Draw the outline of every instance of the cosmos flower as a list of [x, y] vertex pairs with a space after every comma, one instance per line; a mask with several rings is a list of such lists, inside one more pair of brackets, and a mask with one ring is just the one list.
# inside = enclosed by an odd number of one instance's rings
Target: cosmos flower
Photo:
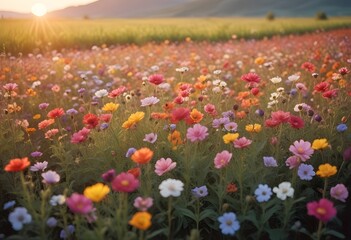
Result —
[[208, 130], [208, 128], [199, 124], [195, 124], [194, 126], [187, 129], [187, 133], [186, 136], [191, 142], [195, 142], [202, 141], [209, 135]]
[[169, 179], [162, 181], [160, 185], [159, 186], [160, 193], [162, 197], [166, 198], [171, 196], [175, 197], [179, 197], [184, 189], [184, 185], [182, 181], [174, 179], [170, 179], [169, 177]]
[[267, 167], [276, 167], [278, 166], [277, 161], [274, 157], [263, 157], [264, 165]]
[[327, 199], [323, 198], [318, 201], [319, 202], [316, 201], [307, 203], [308, 216], [309, 215], [313, 216], [325, 223], [329, 221], [336, 216], [337, 211], [336, 210], [332, 202]]
[[115, 191], [120, 192], [124, 192], [128, 193], [133, 192], [138, 188], [140, 184], [139, 181], [133, 174], [129, 173], [122, 172], [114, 178], [114, 179], [111, 183], [112, 189]]
[[333, 187], [330, 189], [330, 193], [331, 197], [340, 201], [345, 202], [348, 197], [349, 193], [348, 194], [348, 189], [346, 188], [344, 184], [337, 184], [337, 185]]
[[237, 148], [242, 149], [247, 147], [253, 142], [245, 137], [242, 137], [237, 139], [234, 142], [234, 147]]
[[191, 191], [191, 192], [194, 197], [199, 198], [204, 197], [208, 195], [208, 190], [206, 186], [204, 185], [205, 186], [197, 187], [193, 188]]
[[147, 142], [152, 143], [152, 144], [156, 142], [157, 138], [157, 134], [155, 133], [148, 133], [150, 134], [146, 134], [143, 140], [143, 141]]
[[219, 153], [217, 153], [214, 159], [215, 168], [220, 169], [228, 165], [231, 159], [232, 155], [232, 153], [230, 153], [226, 150], [223, 151]]
[[314, 151], [311, 147], [311, 143], [307, 141], [301, 140], [300, 141], [296, 141], [289, 147], [289, 151], [293, 153], [296, 156], [301, 157], [299, 158], [303, 161], [305, 161], [310, 158]]
[[286, 200], [287, 197], [291, 197], [292, 198], [294, 194], [294, 190], [291, 186], [291, 183], [289, 182], [283, 182], [279, 184], [278, 187], [274, 187], [273, 190], [274, 193], [276, 193], [277, 197], [282, 200]]
[[77, 193], [73, 193], [70, 197], [66, 199], [66, 203], [70, 210], [74, 213], [85, 215], [89, 213], [93, 210], [93, 205], [92, 201], [83, 195]]
[[96, 91], [94, 95], [98, 98], [100, 98], [104, 97], [108, 95], [108, 91], [106, 89], [102, 89], [97, 91]]
[[148, 148], [145, 147], [138, 150], [137, 150], [132, 154], [131, 159], [136, 163], [141, 164], [145, 164], [147, 163], [152, 159], [154, 152]]
[[44, 162], [38, 162], [34, 164], [34, 165], [30, 167], [30, 171], [35, 172], [39, 171], [43, 171], [47, 168], [48, 162], [46, 161], [42, 161]]
[[313, 176], [315, 176], [315, 171], [314, 173], [313, 167], [312, 165], [302, 164], [300, 166], [299, 164], [298, 171], [298, 176], [299, 176], [301, 180], [312, 180]]
[[151, 221], [152, 215], [149, 213], [144, 211], [142, 212], [136, 212], [132, 217], [132, 218], [128, 223], [132, 226], [138, 229], [143, 230], [147, 230], [151, 225]]
[[164, 82], [164, 76], [160, 74], [156, 74], [149, 76], [148, 80], [149, 82], [150, 83], [156, 85], [156, 86], [159, 85]]
[[151, 96], [152, 97], [148, 97], [141, 100], [141, 107], [150, 106], [154, 105], [160, 101], [157, 97]]
[[135, 198], [133, 206], [139, 210], [142, 211], [146, 211], [151, 207], [153, 206], [153, 198], [149, 197], [144, 198], [142, 197], [139, 197]]
[[166, 173], [170, 171], [176, 167], [177, 163], [172, 161], [172, 159], [170, 158], [164, 159], [166, 158], [162, 158], [158, 160], [155, 165], [155, 173], [159, 176], [161, 176]]
[[52, 184], [56, 183], [60, 181], [60, 175], [58, 174], [54, 171], [49, 170], [49, 171], [42, 173], [41, 175], [43, 178], [42, 182], [46, 184]]

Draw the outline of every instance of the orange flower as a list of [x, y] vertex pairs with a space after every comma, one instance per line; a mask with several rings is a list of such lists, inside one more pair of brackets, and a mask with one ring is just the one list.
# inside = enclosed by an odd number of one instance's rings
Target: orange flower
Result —
[[23, 170], [29, 166], [30, 164], [30, 163], [27, 157], [21, 159], [19, 158], [13, 159], [5, 166], [4, 170], [8, 172], [18, 172]]
[[39, 123], [38, 125], [38, 129], [42, 130], [43, 129], [53, 124], [55, 121], [54, 119], [47, 119], [49, 120], [44, 120]]
[[132, 160], [137, 163], [141, 164], [145, 164], [149, 162], [153, 156], [153, 151], [148, 148], [142, 148], [138, 150], [134, 152], [134, 153], [131, 157]]
[[163, 109], [166, 111], [171, 111], [174, 107], [175, 104], [172, 102], [168, 102], [163, 105]]
[[134, 214], [132, 218], [129, 222], [129, 224], [138, 229], [143, 230], [147, 230], [151, 225], [151, 220], [152, 216], [150, 213], [146, 212], [138, 212]]
[[240, 119], [242, 119], [246, 117], [246, 115], [245, 111], [238, 111], [238, 113], [237, 111], [235, 116]]
[[139, 177], [141, 173], [141, 171], [139, 167], [134, 168], [130, 169], [126, 172], [131, 174], [134, 175], [135, 178], [139, 178]]
[[158, 120], [161, 119], [165, 119], [169, 118], [169, 114], [160, 112], [154, 112], [152, 113], [151, 114], [151, 118]]
[[168, 141], [171, 142], [171, 143], [174, 147], [178, 145], [182, 144], [182, 142], [181, 135], [179, 131], [176, 130], [174, 131], [168, 135]]
[[203, 118], [203, 114], [199, 111], [197, 109], [193, 109], [190, 114], [191, 123], [199, 123]]

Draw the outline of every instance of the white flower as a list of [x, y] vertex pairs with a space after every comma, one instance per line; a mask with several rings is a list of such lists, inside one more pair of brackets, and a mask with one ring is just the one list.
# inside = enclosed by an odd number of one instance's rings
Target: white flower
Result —
[[270, 101], [271, 100], [272, 101], [276, 101], [276, 99], [280, 97], [280, 94], [275, 92], [273, 93], [271, 93]]
[[273, 190], [274, 193], [276, 193], [278, 198], [282, 200], [284, 200], [288, 197], [293, 197], [294, 193], [294, 189], [291, 187], [291, 183], [289, 182], [281, 182], [278, 187], [274, 187]]
[[290, 82], [294, 82], [298, 80], [300, 77], [299, 75], [292, 75], [288, 77], [288, 81]]
[[32, 216], [28, 213], [26, 208], [22, 207], [16, 207], [13, 212], [10, 213], [8, 219], [11, 223], [14, 230], [20, 230], [23, 228], [23, 224], [27, 224], [31, 222], [32, 220]]
[[296, 112], [300, 112], [304, 109], [304, 105], [306, 104], [302, 103], [300, 104], [296, 104], [294, 108], [295, 113]]
[[280, 83], [282, 80], [280, 77], [274, 77], [269, 80], [274, 84]]
[[216, 70], [212, 73], [215, 75], [217, 75], [221, 74], [221, 70]]
[[95, 94], [96, 97], [101, 98], [108, 95], [108, 91], [106, 89], [103, 89], [96, 91]]
[[284, 93], [285, 89], [282, 87], [278, 87], [280, 88], [277, 88], [276, 92], [281, 94]]
[[63, 205], [65, 203], [66, 199], [64, 195], [53, 195], [50, 200], [50, 205], [52, 206]]
[[214, 86], [218, 86], [221, 82], [221, 80], [219, 79], [217, 79], [212, 82], [212, 83]]
[[169, 179], [162, 181], [160, 185], [159, 186], [160, 193], [162, 197], [166, 197], [165, 198], [170, 196], [179, 197], [183, 189], [184, 184], [180, 180], [172, 179]]

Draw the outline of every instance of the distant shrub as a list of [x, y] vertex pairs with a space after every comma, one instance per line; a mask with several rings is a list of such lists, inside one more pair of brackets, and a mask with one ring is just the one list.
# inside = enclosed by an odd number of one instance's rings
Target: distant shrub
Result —
[[273, 21], [275, 18], [275, 16], [273, 12], [268, 12], [266, 16], [266, 19], [270, 21]]
[[327, 20], [328, 18], [326, 13], [324, 12], [317, 12], [316, 17], [317, 20]]

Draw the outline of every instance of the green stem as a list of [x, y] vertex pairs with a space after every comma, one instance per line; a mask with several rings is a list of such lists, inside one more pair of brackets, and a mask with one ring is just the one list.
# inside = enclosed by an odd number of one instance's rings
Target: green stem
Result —
[[320, 220], [318, 225], [317, 236], [317, 240], [320, 240], [321, 236], [322, 225], [322, 221]]
[[172, 224], [172, 198], [170, 195], [168, 202], [168, 224], [169, 228], [168, 231], [169, 229], [168, 234], [168, 240], [171, 240], [172, 238], [172, 232], [171, 228]]
[[328, 182], [328, 178], [325, 178], [323, 191], [322, 198], [325, 198], [327, 188]]

